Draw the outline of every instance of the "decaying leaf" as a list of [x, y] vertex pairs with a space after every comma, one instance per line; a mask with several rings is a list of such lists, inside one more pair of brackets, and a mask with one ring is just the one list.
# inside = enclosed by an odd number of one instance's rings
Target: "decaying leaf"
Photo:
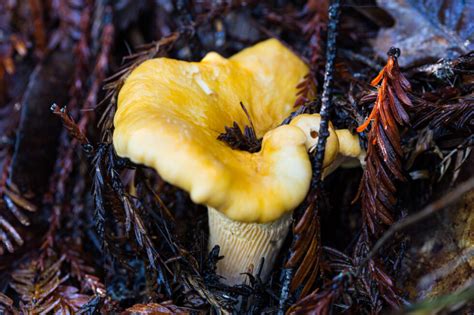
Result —
[[472, 191], [465, 195], [459, 205], [457, 213], [454, 216], [454, 222], [455, 236], [458, 247], [463, 251], [469, 252], [469, 251], [473, 252], [467, 257], [467, 261], [473, 271], [474, 271], [474, 250], [474, 191]]
[[474, 214], [473, 207], [474, 191], [465, 194], [459, 203], [433, 218], [411, 233], [413, 241], [408, 249], [408, 259], [414, 262], [410, 267], [405, 283], [410, 293], [410, 298], [419, 301], [444, 295], [464, 289], [474, 284]]
[[394, 27], [380, 30], [378, 35], [373, 43], [374, 49], [382, 57], [390, 47], [395, 45], [401, 49], [403, 53], [400, 59], [400, 66], [405, 67], [425, 61], [435, 61], [441, 58], [453, 58], [474, 49], [474, 29], [471, 24], [474, 19], [474, 1], [450, 0], [377, 0], [378, 4], [392, 15], [396, 21]]
[[[71, 52], [56, 51], [45, 59], [43, 63], [39, 65], [33, 73], [24, 95], [19, 129], [17, 133], [16, 145], [12, 160], [10, 180], [20, 187], [20, 192], [32, 192], [36, 194], [43, 193], [47, 187], [48, 177], [52, 170], [56, 153], [60, 128], [60, 122], [48, 111], [53, 101], [65, 103], [69, 97], [67, 92], [70, 85], [70, 78], [73, 71], [74, 62]], [[38, 168], [38, 164], [43, 166]], [[44, 128], [47, 124], [48, 128]]]
[[127, 309], [124, 314], [129, 315], [140, 315], [144, 314], [151, 315], [157, 315], [178, 314], [182, 315], [189, 314], [189, 312], [174, 305], [169, 301], [167, 301], [160, 304], [155, 303], [143, 304], [137, 304]]

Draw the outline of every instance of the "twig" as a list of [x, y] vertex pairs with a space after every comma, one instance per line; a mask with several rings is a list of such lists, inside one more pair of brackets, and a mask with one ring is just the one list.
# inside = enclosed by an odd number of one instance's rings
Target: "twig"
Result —
[[313, 164], [313, 179], [312, 181], [313, 187], [320, 184], [322, 172], [322, 165], [324, 158], [326, 141], [329, 136], [328, 128], [330, 112], [332, 104], [331, 102], [334, 68], [334, 63], [337, 52], [336, 42], [337, 32], [337, 27], [339, 19], [340, 7], [339, 0], [334, 0], [331, 4], [328, 11], [329, 18], [328, 29], [325, 75], [324, 80], [322, 98], [321, 97], [322, 104], [320, 113], [321, 117], [321, 120], [319, 128], [319, 135], [316, 155]]
[[340, 49], [341, 55], [350, 59], [358, 61], [365, 64], [365, 65], [378, 72], [378, 71], [384, 66], [377, 62], [379, 60], [374, 60], [361, 54], [359, 54], [347, 49]]
[[71, 137], [76, 140], [84, 147], [90, 145], [89, 141], [84, 133], [68, 112], [66, 106], [61, 108], [56, 104], [52, 104], [51, 109], [52, 113], [60, 117], [62, 121], [64, 126]]
[[[334, 61], [336, 57], [336, 46], [337, 28], [339, 20], [340, 8], [339, 0], [333, 0], [329, 7], [328, 12], [329, 19], [328, 26], [325, 72], [322, 97], [322, 105], [320, 113], [321, 119], [319, 130], [319, 136], [316, 155], [313, 161], [313, 170], [312, 189], [318, 190], [321, 181], [322, 169], [322, 164], [324, 159], [326, 140], [329, 135], [328, 128], [330, 111], [332, 103], [331, 102], [334, 65]], [[289, 297], [290, 290], [289, 288], [292, 281], [294, 271], [293, 268], [283, 268], [283, 281], [280, 294], [279, 309], [278, 314], [283, 315], [286, 303]], [[295, 238], [290, 250], [290, 258], [293, 250], [296, 240]], [[311, 203], [315, 202], [317, 193], [313, 195], [316, 197], [311, 198]], [[312, 211], [317, 211], [311, 207], [307, 207]]]

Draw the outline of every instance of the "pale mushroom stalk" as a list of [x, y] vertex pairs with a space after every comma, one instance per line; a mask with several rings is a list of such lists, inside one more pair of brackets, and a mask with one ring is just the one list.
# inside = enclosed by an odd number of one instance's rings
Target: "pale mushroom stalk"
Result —
[[[292, 221], [292, 217], [291, 213], [284, 214], [281, 218], [269, 223], [245, 223], [232, 220], [220, 212], [208, 206], [209, 230], [209, 246], [211, 250], [216, 245], [220, 245], [220, 254], [225, 258], [217, 264], [217, 273], [226, 277], [226, 283], [231, 284], [237, 284], [241, 283], [246, 279], [241, 273], [246, 272], [256, 275], [260, 270], [259, 276], [263, 279], [267, 279], [272, 269], [275, 260], [287, 235]], [[248, 269], [243, 269], [246, 265]]]

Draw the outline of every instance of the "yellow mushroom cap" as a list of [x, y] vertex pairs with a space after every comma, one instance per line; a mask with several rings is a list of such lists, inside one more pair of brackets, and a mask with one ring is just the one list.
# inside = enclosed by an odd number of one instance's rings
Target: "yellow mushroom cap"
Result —
[[[301, 114], [296, 117], [291, 121], [290, 125], [299, 127], [305, 134], [307, 139], [305, 143], [308, 151], [312, 152], [316, 147], [318, 142], [319, 136], [319, 128], [321, 120], [321, 116], [318, 114]], [[340, 146], [338, 137], [332, 123], [329, 123], [329, 136], [326, 143], [325, 152], [323, 163], [323, 167], [326, 167], [332, 163], [336, 158], [339, 152]]]
[[340, 144], [339, 153], [344, 156], [349, 157], [358, 158], [363, 154], [362, 149], [359, 142], [359, 138], [357, 134], [353, 134], [347, 129], [343, 129], [339, 130], [335, 130]]
[[[154, 168], [164, 180], [189, 192], [193, 201], [216, 209], [235, 221], [264, 223], [276, 220], [286, 212], [291, 211], [303, 200], [309, 188], [311, 176], [311, 167], [305, 147], [306, 135], [298, 128], [290, 125], [277, 127], [291, 112], [296, 98], [298, 84], [308, 72], [307, 66], [294, 54], [274, 38], [246, 49], [227, 60], [216, 53], [210, 53], [200, 62], [187, 62], [164, 58], [153, 59], [145, 62], [135, 69], [127, 79], [119, 94], [117, 111], [114, 118], [115, 129], [113, 139], [114, 146], [118, 155]], [[247, 108], [258, 137], [263, 137], [261, 152], [251, 153], [232, 149], [225, 143], [217, 140], [218, 135], [235, 121], [241, 126], [250, 124], [239, 102]]]

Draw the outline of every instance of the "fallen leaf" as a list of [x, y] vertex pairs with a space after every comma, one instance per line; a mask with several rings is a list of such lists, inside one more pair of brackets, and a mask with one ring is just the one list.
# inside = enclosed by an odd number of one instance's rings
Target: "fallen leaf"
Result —
[[474, 19], [474, 1], [466, 0], [377, 0], [377, 4], [388, 12], [396, 21], [392, 28], [381, 29], [372, 44], [377, 54], [385, 58], [387, 50], [392, 46], [400, 48], [402, 53], [399, 59], [399, 63], [403, 67], [411, 66], [426, 62], [435, 61], [441, 58], [447, 58], [451, 59], [474, 49], [474, 27], [472, 23]]
[[178, 314], [189, 314], [178, 307], [174, 305], [169, 302], [164, 302], [161, 304], [154, 303], [144, 304], [137, 304], [127, 309], [124, 314], [137, 315], [147, 314], [150, 315], [155, 315]]
[[19, 128], [17, 132], [10, 176], [10, 180], [19, 187], [20, 193], [31, 192], [40, 195], [48, 184], [50, 174], [53, 169], [59, 135], [61, 128], [61, 122], [51, 114], [50, 108], [52, 103], [66, 104], [69, 97], [68, 92], [71, 83], [71, 79], [74, 68], [74, 57], [71, 51], [61, 51], [57, 50], [45, 58], [42, 63], [37, 66], [30, 78], [29, 83], [25, 90], [21, 104], [21, 115]]
[[[408, 245], [406, 261], [412, 262], [406, 271], [408, 273], [405, 280], [402, 280], [409, 293], [410, 299], [420, 301], [430, 298], [440, 297], [454, 292], [458, 292], [474, 284], [474, 191], [470, 191], [463, 196], [459, 202], [427, 221], [420, 223], [410, 234], [411, 240]], [[461, 175], [457, 182], [462, 182], [473, 175], [472, 166], [474, 159], [472, 155], [461, 170]], [[449, 185], [449, 181], [444, 185]]]

